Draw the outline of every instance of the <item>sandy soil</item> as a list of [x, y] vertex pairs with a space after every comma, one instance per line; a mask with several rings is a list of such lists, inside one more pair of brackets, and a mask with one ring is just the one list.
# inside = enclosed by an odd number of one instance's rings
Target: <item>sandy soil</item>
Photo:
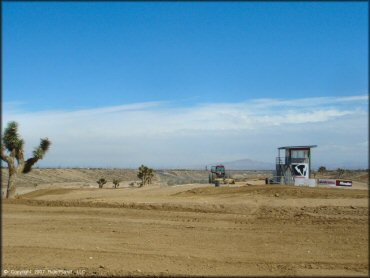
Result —
[[65, 273], [72, 275], [166, 276], [189, 275], [270, 275], [298, 276], [309, 275], [348, 275], [369, 276], [368, 195], [368, 189], [330, 188], [317, 188], [271, 185], [263, 185], [262, 179], [253, 179], [248, 182], [240, 183], [233, 186], [214, 187], [207, 184], [193, 184], [169, 187], [160, 184], [139, 188], [125, 187], [117, 189], [64, 186], [45, 188], [27, 193], [14, 200], [3, 200], [3, 243], [3, 275], [16, 275], [24, 271], [28, 273], [50, 275]]

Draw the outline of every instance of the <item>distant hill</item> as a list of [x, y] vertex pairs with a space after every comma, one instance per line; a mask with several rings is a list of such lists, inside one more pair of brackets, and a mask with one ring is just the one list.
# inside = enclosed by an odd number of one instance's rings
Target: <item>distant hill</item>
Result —
[[264, 162], [248, 159], [241, 159], [243, 160], [238, 160], [226, 162], [216, 163], [211, 165], [221, 164], [224, 165], [227, 170], [274, 170], [275, 168], [275, 164], [273, 163]]

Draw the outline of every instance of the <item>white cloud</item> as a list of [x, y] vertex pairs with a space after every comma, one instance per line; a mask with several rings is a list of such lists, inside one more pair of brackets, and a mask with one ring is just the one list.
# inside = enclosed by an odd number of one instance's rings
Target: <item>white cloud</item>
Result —
[[[155, 167], [168, 166], [181, 167], [206, 164], [215, 161], [227, 161], [245, 158], [273, 162], [277, 147], [287, 145], [318, 144], [316, 159], [329, 162], [332, 160], [353, 159], [367, 165], [367, 145], [358, 143], [367, 141], [367, 96], [353, 96], [349, 97], [338, 97], [310, 98], [290, 100], [260, 99], [237, 103], [198, 104], [192, 107], [175, 107], [167, 102], [153, 102], [68, 111], [53, 111], [23, 112], [18, 109], [10, 109], [4, 104], [3, 125], [12, 119], [20, 123], [20, 131], [26, 141], [27, 153], [32, 152], [32, 146], [36, 146], [40, 137], [48, 136], [53, 142], [51, 151], [39, 165], [63, 166], [134, 167], [144, 162]], [[337, 145], [341, 148], [326, 148], [331, 145]]]
[[265, 107], [280, 106], [278, 107], [287, 106], [291, 106], [298, 107], [307, 106], [311, 107], [312, 106], [332, 104], [343, 104], [357, 102], [365, 102], [369, 100], [368, 95], [359, 95], [357, 96], [331, 97], [319, 97], [305, 98], [289, 100], [269, 99], [268, 98], [262, 99], [257, 99], [252, 101], [255, 105], [259, 105]]

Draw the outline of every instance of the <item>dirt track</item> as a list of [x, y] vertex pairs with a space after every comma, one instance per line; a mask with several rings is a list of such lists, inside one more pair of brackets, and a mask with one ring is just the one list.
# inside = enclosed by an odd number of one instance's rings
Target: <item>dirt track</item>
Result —
[[368, 275], [368, 190], [324, 188], [309, 188], [286, 186], [271, 186], [213, 187], [199, 184], [173, 187], [153, 186], [145, 188], [100, 189], [46, 189], [29, 193], [17, 200], [3, 202], [3, 270], [31, 270], [32, 275], [37, 270], [64, 270], [79, 275], [172, 275], [334, 275]]

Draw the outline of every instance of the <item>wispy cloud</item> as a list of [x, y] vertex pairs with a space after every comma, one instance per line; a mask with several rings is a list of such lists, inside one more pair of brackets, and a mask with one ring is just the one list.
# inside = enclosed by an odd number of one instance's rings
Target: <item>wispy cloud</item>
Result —
[[276, 99], [267, 99], [269, 98], [262, 99], [258, 99], [251, 101], [254, 105], [258, 105], [264, 107], [270, 107], [274, 106], [283, 107], [287, 106], [298, 107], [310, 107], [320, 105], [347, 104], [345, 103], [367, 102], [369, 99], [368, 95], [360, 95], [356, 96], [352, 96], [332, 97], [314, 97], [310, 98], [292, 99], [288, 100]]
[[[140, 163], [148, 162], [158, 167], [172, 165], [180, 167], [212, 162], [246, 158], [269, 161], [273, 161], [275, 150], [279, 145], [302, 144], [316, 144], [326, 146], [335, 145], [343, 147], [341, 152], [330, 153], [330, 149], [324, 147], [322, 156], [317, 155], [322, 161], [354, 156], [367, 164], [367, 146], [358, 143], [367, 141], [367, 108], [368, 96], [351, 96], [296, 99], [292, 100], [259, 99], [236, 103], [219, 103], [199, 104], [192, 107], [181, 107], [178, 103], [164, 102], [151, 102], [90, 109], [29, 112], [13, 109], [8, 105], [4, 105], [3, 122], [14, 120], [19, 121], [21, 132], [26, 140], [29, 153], [32, 146], [37, 144], [40, 137], [47, 136], [54, 142], [50, 153], [42, 163], [46, 165], [60, 166], [103, 166], [134, 167]], [[350, 151], [346, 151], [346, 146], [351, 146]]]

